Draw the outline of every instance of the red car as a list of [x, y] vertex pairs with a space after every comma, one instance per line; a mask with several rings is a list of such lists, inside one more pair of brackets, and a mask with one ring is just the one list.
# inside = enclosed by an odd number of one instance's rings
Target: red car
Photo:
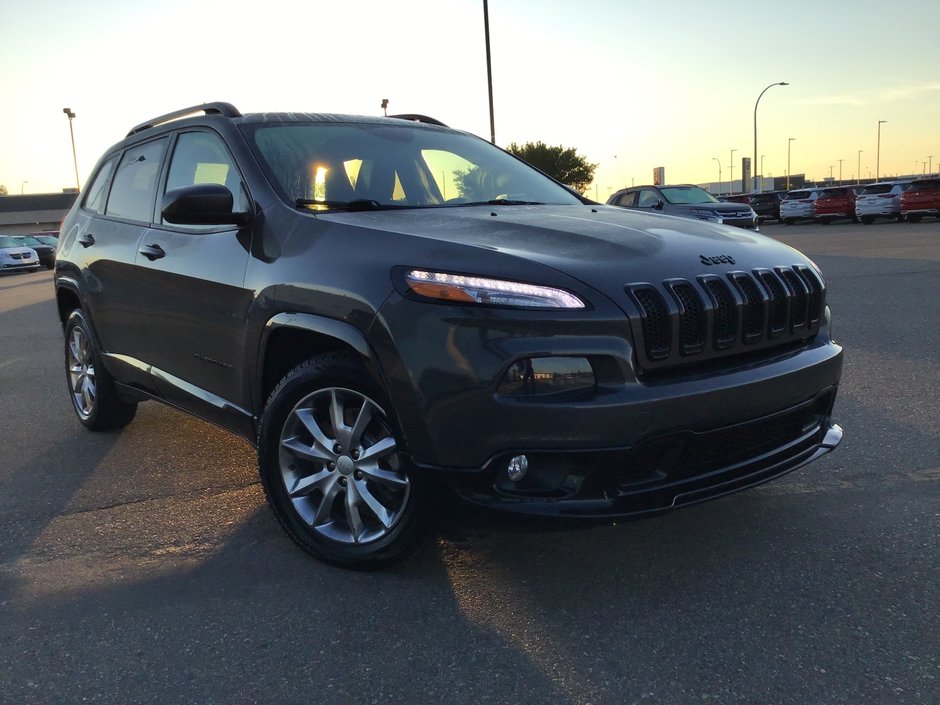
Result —
[[856, 187], [833, 187], [822, 190], [815, 203], [815, 220], [823, 224], [828, 224], [837, 219], [842, 218], [850, 219], [854, 222], [859, 222], [855, 212], [856, 206], [857, 191]]
[[901, 215], [909, 222], [918, 222], [923, 216], [932, 216], [940, 218], [940, 178], [928, 178], [912, 181], [901, 194]]

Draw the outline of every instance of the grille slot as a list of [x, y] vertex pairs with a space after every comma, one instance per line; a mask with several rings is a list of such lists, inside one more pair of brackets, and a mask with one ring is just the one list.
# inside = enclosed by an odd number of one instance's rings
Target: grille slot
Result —
[[765, 304], [764, 297], [750, 276], [744, 273], [730, 274], [732, 281], [736, 284], [744, 299], [743, 324], [744, 343], [749, 344], [758, 341], [762, 336], [765, 327], [764, 323], [765, 317]]
[[705, 345], [707, 318], [703, 302], [691, 284], [685, 281], [672, 281], [668, 285], [679, 307], [679, 338], [682, 355], [691, 355], [701, 352]]
[[669, 313], [664, 301], [656, 290], [651, 286], [632, 287], [631, 292], [636, 302], [641, 308], [642, 325], [648, 356], [654, 360], [664, 359], [669, 356], [670, 351], [671, 329]]
[[664, 368], [696, 364], [731, 355], [758, 355], [787, 347], [794, 348], [802, 344], [818, 330], [825, 306], [825, 285], [815, 271], [804, 265], [754, 270], [702, 275], [695, 280], [667, 279], [658, 284], [642, 281], [624, 287], [637, 307], [631, 318], [637, 345], [637, 369], [640, 374]]
[[772, 338], [778, 337], [787, 330], [789, 302], [786, 290], [778, 277], [772, 272], [765, 270], [759, 270], [754, 273], [764, 285], [769, 295], [769, 324], [768, 335]]
[[715, 309], [713, 320], [713, 336], [715, 349], [725, 349], [734, 345], [737, 335], [737, 305], [734, 297], [727, 285], [722, 280], [715, 278], [708, 278], [703, 280], [703, 284], [710, 295]]

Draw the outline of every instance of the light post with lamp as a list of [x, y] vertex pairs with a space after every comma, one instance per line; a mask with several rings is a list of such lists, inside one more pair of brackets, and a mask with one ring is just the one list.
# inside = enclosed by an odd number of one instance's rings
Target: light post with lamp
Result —
[[760, 164], [760, 171], [758, 187], [758, 192], [762, 192], [763, 190], [764, 161], [765, 155], [761, 155]]
[[737, 149], [731, 149], [729, 169], [730, 169], [729, 176], [729, 195], [734, 195], [733, 172], [733, 156]]
[[861, 174], [860, 161], [860, 157], [863, 150], [859, 149], [858, 152], [857, 178], [857, 185], [860, 185]]
[[493, 102], [493, 94], [490, 43], [490, 37], [488, 15], [488, 0], [483, 0], [484, 24], [487, 73], [487, 79], [489, 103], [489, 112], [491, 136], [491, 143], [495, 145], [495, 126]]
[[788, 140], [788, 149], [787, 172], [787, 191], [791, 190], [790, 189], [791, 167], [791, 145], [793, 140], [794, 142], [796, 138], [789, 137]]
[[[775, 86], [785, 86], [790, 85], [786, 82], [776, 82], [765, 87], [756, 100], [754, 108], [754, 140], [753, 163], [756, 168], [758, 151], [757, 146], [757, 111], [759, 102], [766, 91]], [[757, 182], [755, 177], [752, 184], [752, 190]], [[742, 191], [745, 191], [745, 186], [742, 182]], [[763, 167], [761, 170], [761, 178], [763, 171]]]
[[718, 163], [718, 174], [719, 178], [718, 183], [718, 196], [721, 196], [722, 186], [722, 171], [719, 158], [713, 157], [712, 159]]
[[842, 173], [842, 165], [844, 161], [844, 159], [838, 159], [839, 165], [839, 185], [842, 186], [842, 180], [843, 182]]
[[21, 195], [25, 194], [24, 193], [24, 191], [25, 185], [29, 183], [28, 180], [24, 180], [21, 184]]
[[77, 165], [77, 159], [75, 147], [74, 133], [72, 124], [72, 120], [76, 117], [75, 113], [70, 110], [71, 109], [67, 107], [63, 109], [63, 113], [67, 115], [69, 123], [70, 132], [73, 155], [73, 162], [75, 171], [76, 185], [77, 188], [80, 192], [80, 184]]
[[878, 120], [877, 138], [876, 167], [875, 177], [876, 181], [880, 180], [880, 141], [881, 125], [887, 122], [886, 120]]

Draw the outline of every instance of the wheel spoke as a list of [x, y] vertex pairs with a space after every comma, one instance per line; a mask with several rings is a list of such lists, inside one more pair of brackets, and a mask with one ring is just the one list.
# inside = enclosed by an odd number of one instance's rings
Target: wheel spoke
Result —
[[347, 483], [345, 503], [347, 523], [350, 531], [355, 542], [358, 543], [364, 529], [364, 527], [359, 510], [360, 498], [355, 482]]
[[390, 527], [392, 523], [392, 518], [387, 509], [371, 492], [368, 488], [366, 483], [358, 480], [355, 484], [358, 494], [371, 511], [376, 516], [386, 529]]
[[386, 470], [382, 469], [377, 466], [364, 466], [360, 465], [359, 468], [368, 478], [384, 485], [401, 489], [408, 486], [409, 482], [406, 476]]
[[372, 419], [374, 412], [374, 404], [366, 400], [363, 404], [351, 431], [349, 444], [351, 448], [358, 447], [361, 443], [362, 436], [366, 428]]
[[361, 460], [375, 460], [389, 455], [395, 452], [397, 447], [393, 437], [389, 436], [378, 441], [374, 444], [364, 450], [361, 456]]
[[331, 390], [330, 409], [330, 415], [335, 438], [339, 439], [344, 435], [344, 431], [348, 430], [344, 422], [344, 409], [340, 401], [337, 399], [336, 390]]
[[334, 474], [325, 469], [306, 477], [298, 479], [291, 488], [288, 488], [288, 494], [293, 498], [308, 495], [316, 489], [321, 489]]
[[70, 340], [69, 345], [70, 352], [74, 361], [79, 365], [82, 365], [81, 350], [80, 346], [76, 338], [77, 330], [73, 332], [72, 340]]
[[282, 446], [294, 455], [306, 460], [321, 462], [329, 462], [335, 460], [335, 455], [331, 452], [321, 447], [316, 443], [312, 446], [305, 443], [296, 437], [292, 437], [282, 441]]
[[311, 409], [307, 408], [296, 409], [294, 413], [304, 426], [321, 446], [325, 448], [332, 448], [334, 441], [326, 435], [314, 417]]
[[326, 483], [322, 499], [317, 507], [312, 522], [314, 526], [321, 525], [329, 521], [331, 517], [333, 505], [339, 495], [340, 485], [336, 476], [332, 476], [330, 482]]

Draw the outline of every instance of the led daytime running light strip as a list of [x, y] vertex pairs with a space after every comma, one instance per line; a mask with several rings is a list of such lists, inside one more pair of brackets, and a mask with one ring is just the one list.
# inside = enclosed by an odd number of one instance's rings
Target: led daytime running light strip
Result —
[[432, 272], [421, 270], [412, 270], [405, 276], [410, 288], [418, 294], [432, 298], [455, 301], [524, 307], [575, 309], [585, 308], [585, 304], [577, 297], [566, 291], [551, 287], [541, 286], [506, 280]]

